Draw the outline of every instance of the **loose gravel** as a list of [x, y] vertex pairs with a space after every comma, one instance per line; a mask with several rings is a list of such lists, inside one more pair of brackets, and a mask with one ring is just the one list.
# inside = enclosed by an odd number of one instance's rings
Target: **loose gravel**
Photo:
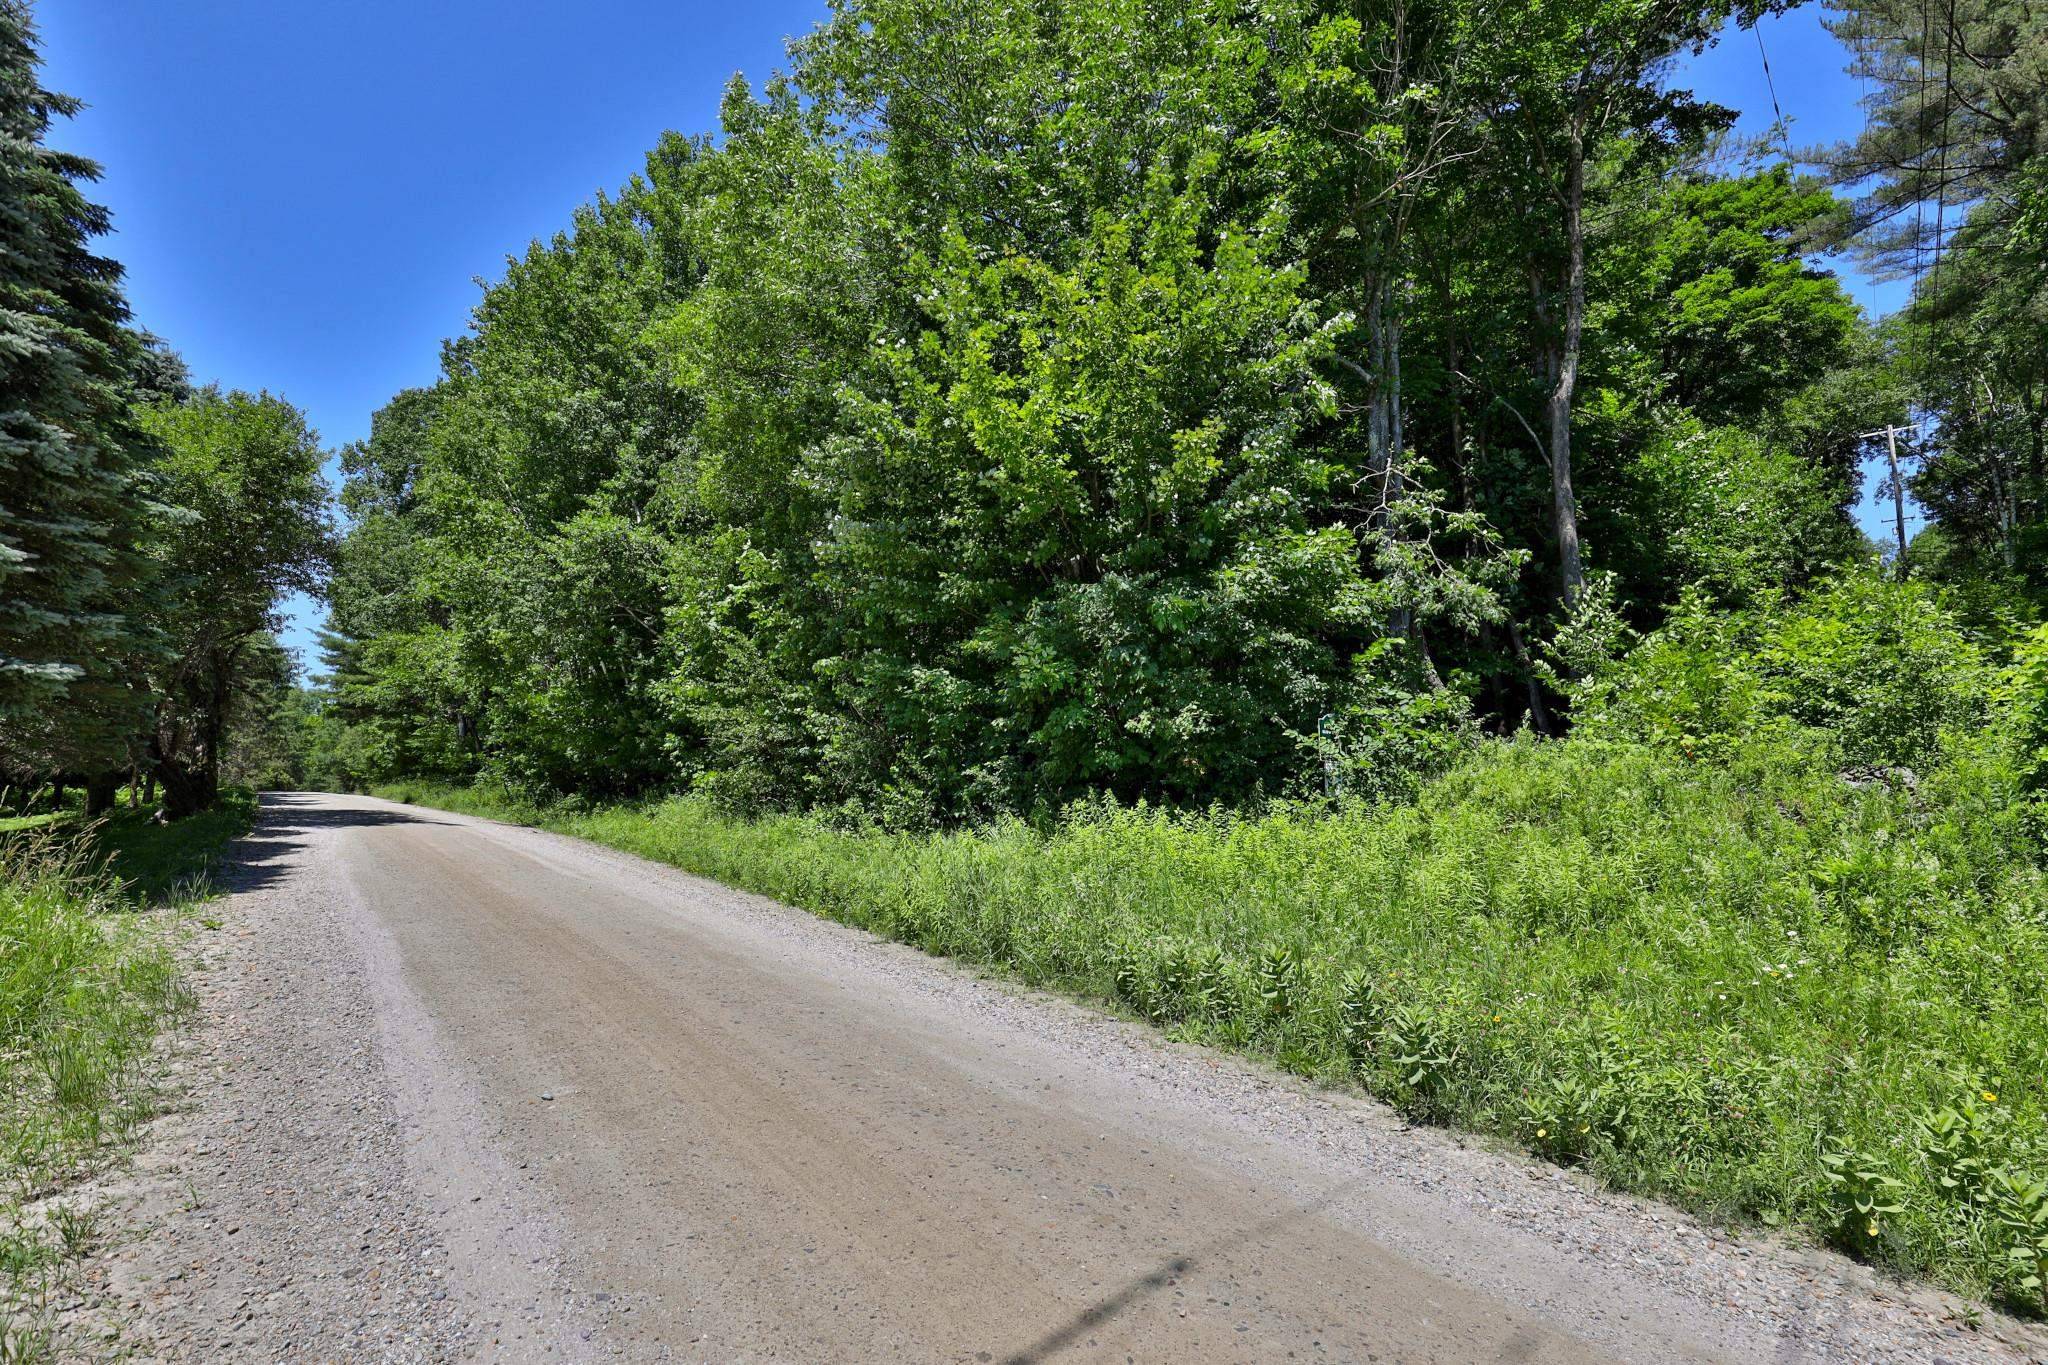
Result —
[[[235, 850], [224, 880], [229, 895], [204, 907], [204, 923], [184, 952], [199, 1002], [198, 1024], [174, 1045], [169, 1080], [184, 1098], [151, 1126], [127, 1172], [73, 1197], [112, 1212], [124, 1231], [82, 1273], [62, 1338], [82, 1354], [143, 1361], [428, 1362], [479, 1359], [578, 1359], [601, 1355], [563, 1291], [554, 1222], [485, 1151], [453, 1150], [423, 1137], [422, 1115], [435, 1106], [460, 1123], [474, 1102], [441, 1056], [405, 1054], [407, 1043], [432, 1049], [416, 1002], [399, 986], [388, 935], [349, 895], [315, 830], [283, 833], [276, 809]], [[495, 1220], [481, 1215], [487, 1190]]]

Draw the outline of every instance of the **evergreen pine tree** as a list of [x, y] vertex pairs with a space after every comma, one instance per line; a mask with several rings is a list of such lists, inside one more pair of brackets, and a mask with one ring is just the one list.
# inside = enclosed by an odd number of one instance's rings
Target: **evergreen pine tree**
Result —
[[31, 13], [20, 0], [0, 0], [0, 782], [62, 771], [93, 773], [120, 766], [137, 725], [140, 698], [123, 676], [122, 656], [131, 651], [122, 608], [144, 564], [138, 545], [144, 507], [138, 480], [143, 439], [130, 422], [131, 368], [142, 346], [128, 329], [119, 264], [93, 251], [93, 240], [109, 231], [108, 214], [79, 188], [99, 175], [96, 163], [45, 145], [54, 118], [76, 113], [78, 101], [42, 88]]

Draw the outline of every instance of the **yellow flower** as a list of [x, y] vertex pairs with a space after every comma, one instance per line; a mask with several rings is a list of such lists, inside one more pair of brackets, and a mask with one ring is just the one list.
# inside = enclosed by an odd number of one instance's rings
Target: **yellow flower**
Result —
[[1547, 1137], [1547, 1129], [1539, 1127], [1536, 1133], [1537, 1137], [1542, 1138]]
[[1995, 1103], [1998, 1097], [1995, 1091], [1988, 1090], [1980, 1091], [1983, 1101]]
[[1879, 1233], [1879, 1226], [1876, 1220], [1872, 1218], [1867, 1225], [1867, 1234], [1874, 1239]]

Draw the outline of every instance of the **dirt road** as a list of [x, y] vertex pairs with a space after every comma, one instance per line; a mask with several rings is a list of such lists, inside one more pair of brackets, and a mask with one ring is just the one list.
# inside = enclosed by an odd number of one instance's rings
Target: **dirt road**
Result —
[[2001, 1320], [1966, 1331], [1940, 1296], [1885, 1286], [1835, 1258], [1731, 1241], [1659, 1207], [1602, 1195], [1558, 1171], [1406, 1127], [1378, 1105], [1323, 1094], [1057, 1000], [1021, 993], [771, 903], [557, 836], [360, 798], [281, 794], [245, 846], [207, 956], [206, 1022], [185, 1065], [194, 1106], [165, 1125], [126, 1196], [148, 1232], [109, 1261], [110, 1292], [151, 1354], [186, 1359], [567, 1359], [1016, 1361], [2026, 1359], [2025, 1336]]

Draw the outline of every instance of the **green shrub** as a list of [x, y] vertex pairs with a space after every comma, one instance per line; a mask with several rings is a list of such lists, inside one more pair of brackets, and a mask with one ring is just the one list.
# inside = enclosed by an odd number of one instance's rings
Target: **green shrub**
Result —
[[1839, 511], [1839, 493], [1826, 472], [1813, 462], [1740, 428], [1707, 426], [1687, 414], [1672, 418], [1649, 439], [1626, 472], [1624, 508], [1627, 526], [1618, 543], [1631, 584], [1696, 583], [1718, 605], [1741, 605], [1779, 587], [1804, 584], [1851, 557], [1855, 534]]
[[1852, 572], [1793, 602], [1767, 593], [1754, 609], [1717, 612], [1702, 591], [1688, 591], [1664, 626], [1582, 686], [1576, 699], [1582, 728], [1590, 734], [1643, 740], [1711, 759], [1761, 737], [1804, 728], [1830, 737], [1844, 765], [1926, 771], [1942, 762], [1946, 744], [1989, 723], [1998, 674], [1927, 587]]
[[2016, 641], [2013, 664], [2000, 681], [1999, 697], [2010, 719], [2024, 782], [2036, 793], [2048, 789], [2048, 625], [2038, 626]]

